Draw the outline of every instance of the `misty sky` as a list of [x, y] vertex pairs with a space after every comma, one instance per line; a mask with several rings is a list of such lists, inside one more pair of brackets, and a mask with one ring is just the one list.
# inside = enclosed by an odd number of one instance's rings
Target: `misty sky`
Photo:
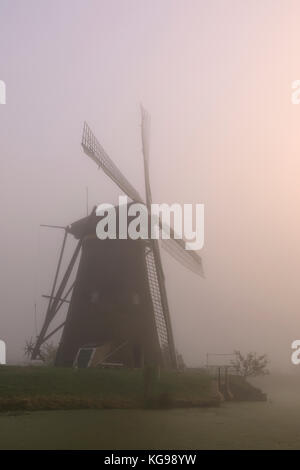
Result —
[[291, 81], [300, 78], [299, 2], [284, 0], [212, 0], [0, 0], [0, 77], [7, 85], [7, 105], [0, 105], [0, 203], [1, 209], [0, 338], [6, 341], [9, 361], [21, 360], [25, 340], [35, 335], [34, 306], [37, 302], [37, 322], [40, 329], [47, 305], [40, 295], [49, 293], [62, 236], [62, 232], [40, 228], [41, 223], [66, 225], [86, 214], [85, 187], [89, 187], [90, 205], [101, 202], [117, 202], [119, 191], [83, 153], [80, 145], [83, 120], [87, 121], [110, 156], [140, 192], [144, 192], [140, 132], [139, 102], [143, 102], [152, 117], [150, 171], [154, 202], [205, 203], [205, 246], [201, 253], [206, 275], [204, 280], [188, 272], [165, 254], [163, 256], [176, 343], [189, 365], [204, 364], [206, 352], [256, 351], [269, 354], [274, 367], [290, 366], [291, 341], [300, 338], [300, 185], [300, 106], [291, 105]]

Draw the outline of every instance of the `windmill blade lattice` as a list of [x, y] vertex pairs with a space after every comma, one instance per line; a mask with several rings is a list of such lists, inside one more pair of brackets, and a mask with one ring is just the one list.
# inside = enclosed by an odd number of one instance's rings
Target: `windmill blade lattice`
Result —
[[142, 202], [142, 198], [137, 191], [126, 178], [112, 161], [96, 138], [87, 123], [85, 121], [84, 126], [82, 140], [82, 146], [85, 152], [98, 166], [102, 168], [105, 173], [115, 182], [124, 193], [134, 201]]

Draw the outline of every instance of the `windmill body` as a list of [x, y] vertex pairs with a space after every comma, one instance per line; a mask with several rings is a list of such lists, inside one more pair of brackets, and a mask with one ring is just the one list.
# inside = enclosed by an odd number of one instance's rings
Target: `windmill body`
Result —
[[151, 242], [143, 240], [119, 239], [109, 240], [99, 240], [96, 236], [96, 224], [99, 220], [94, 211], [91, 216], [74, 223], [67, 229], [76, 238], [82, 240], [81, 258], [62, 336], [56, 359], [56, 366], [71, 366], [74, 362], [79, 349], [85, 347], [103, 347], [103, 358], [109, 356], [110, 363], [115, 362], [128, 367], [139, 367], [158, 364], [171, 366], [171, 357], [169, 349], [167, 328], [164, 319], [158, 286], [151, 282], [151, 277], [156, 276], [155, 265], [151, 264]]
[[[99, 220], [94, 209], [89, 216], [76, 222], [65, 228], [65, 233], [52, 288], [44, 323], [32, 351], [32, 360], [41, 357], [41, 346], [61, 329], [63, 330], [56, 358], [56, 366], [72, 366], [82, 348], [96, 347], [99, 354], [98, 362], [103, 365], [108, 357], [110, 362], [129, 367], [142, 367], [146, 365], [156, 365], [177, 368], [177, 361], [164, 276], [158, 240], [144, 239], [98, 239], [96, 235], [96, 225]], [[143, 203], [143, 199], [116, 166], [99, 143], [85, 122], [82, 140], [83, 150], [133, 202]], [[165, 240], [163, 245], [176, 260], [198, 274], [202, 274], [201, 258], [194, 252], [185, 250], [183, 241], [176, 238], [171, 228], [171, 239]], [[152, 202], [149, 172], [149, 155], [148, 138], [149, 116], [142, 107], [142, 145], [144, 158], [146, 205], [149, 210]], [[78, 240], [76, 248], [58, 285], [66, 241], [68, 234]], [[51, 330], [51, 325], [58, 312], [66, 301], [69, 305], [65, 321]], [[71, 286], [68, 285], [79, 256], [80, 260], [75, 280]]]

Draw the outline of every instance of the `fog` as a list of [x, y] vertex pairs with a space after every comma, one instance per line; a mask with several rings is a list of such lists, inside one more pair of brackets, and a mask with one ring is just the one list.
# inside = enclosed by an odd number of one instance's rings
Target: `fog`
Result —
[[83, 122], [87, 121], [110, 156], [138, 191], [144, 194], [139, 105], [141, 101], [151, 115], [151, 140], [150, 175], [154, 202], [205, 203], [205, 244], [200, 253], [205, 268], [205, 279], [195, 276], [163, 252], [163, 259], [176, 345], [188, 365], [204, 364], [206, 352], [227, 353], [236, 349], [269, 354], [271, 368], [290, 369], [291, 342], [300, 337], [299, 240], [300, 106], [291, 105], [291, 83], [300, 76], [298, 2], [282, 0], [249, 1], [215, 0], [209, 2], [188, 0], [106, 0], [0, 0], [0, 79], [6, 82], [7, 103], [0, 106], [0, 203], [1, 207], [0, 336], [7, 343], [8, 362], [22, 361], [25, 340], [36, 334], [34, 308], [37, 304], [37, 328], [41, 327], [48, 302], [40, 296], [50, 293], [63, 232], [39, 227], [44, 223], [64, 226], [86, 215], [86, 188], [89, 187], [89, 206], [102, 202], [117, 203], [120, 191], [84, 154], [80, 145]]

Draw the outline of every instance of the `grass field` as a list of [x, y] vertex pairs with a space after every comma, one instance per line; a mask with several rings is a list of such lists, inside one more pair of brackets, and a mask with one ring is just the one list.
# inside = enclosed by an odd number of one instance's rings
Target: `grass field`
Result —
[[83, 369], [39, 367], [9, 367], [5, 366], [0, 368], [0, 411], [20, 409], [36, 410], [41, 409], [109, 408], [138, 408], [147, 406], [164, 407], [188, 403], [192, 405], [204, 405], [214, 404], [218, 403], [212, 396], [211, 378], [205, 372], [187, 372], [183, 373], [171, 372], [163, 372], [158, 378], [156, 374], [145, 375], [145, 371], [136, 370]]

